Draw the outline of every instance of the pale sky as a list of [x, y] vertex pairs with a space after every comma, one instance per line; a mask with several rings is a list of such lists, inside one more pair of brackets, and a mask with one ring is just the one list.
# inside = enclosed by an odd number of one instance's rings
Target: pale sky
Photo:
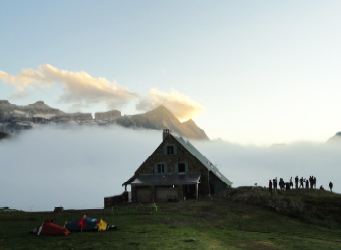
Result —
[[118, 108], [124, 115], [145, 112], [163, 103], [182, 121], [192, 118], [207, 134], [211, 139], [220, 138], [226, 141], [241, 144], [270, 145], [274, 143], [291, 143], [297, 141], [324, 142], [341, 129], [340, 103], [341, 57], [341, 1], [174, 1], [10, 1], [2, 0], [0, 11], [0, 99], [8, 99], [12, 104], [25, 105], [41, 100], [50, 106], [68, 112], [101, 112]]

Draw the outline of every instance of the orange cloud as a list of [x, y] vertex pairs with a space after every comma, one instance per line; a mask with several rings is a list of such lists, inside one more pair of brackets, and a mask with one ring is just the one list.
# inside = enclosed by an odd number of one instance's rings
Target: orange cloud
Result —
[[0, 77], [4, 82], [9, 83], [16, 87], [17, 92], [24, 92], [26, 88], [30, 88], [39, 87], [39, 88], [52, 87], [52, 81], [62, 85], [64, 92], [60, 97], [59, 101], [62, 103], [78, 103], [82, 104], [101, 103], [106, 103], [111, 108], [120, 107], [133, 99], [138, 98], [139, 94], [131, 93], [127, 87], [119, 86], [116, 81], [111, 82], [104, 78], [95, 78], [83, 71], [79, 72], [74, 72], [65, 70], [61, 70], [48, 64], [39, 66], [39, 71], [31, 69], [24, 69], [18, 74], [14, 76], [0, 70]]

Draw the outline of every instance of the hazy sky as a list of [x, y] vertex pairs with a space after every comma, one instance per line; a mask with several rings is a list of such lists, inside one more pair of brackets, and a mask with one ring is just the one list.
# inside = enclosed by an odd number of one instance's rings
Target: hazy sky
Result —
[[[124, 190], [122, 183], [132, 177], [137, 168], [152, 154], [162, 141], [162, 131], [145, 131], [128, 130], [121, 127], [113, 126], [106, 129], [102, 127], [79, 127], [45, 126], [44, 129], [36, 129], [24, 132], [10, 140], [0, 140], [0, 207], [4, 206], [27, 211], [51, 211], [57, 206], [62, 206], [67, 209], [99, 208], [104, 206], [104, 197], [121, 194]], [[327, 189], [330, 180], [334, 183], [334, 191], [340, 193], [341, 187], [338, 182], [341, 171], [341, 149], [338, 145], [303, 143], [266, 148], [250, 146], [243, 146], [222, 142], [200, 142], [191, 141], [195, 147], [213, 163], [233, 183], [232, 187], [245, 186], [253, 186], [255, 182], [260, 186], [268, 186], [268, 180], [276, 177], [281, 178], [288, 182], [290, 178], [297, 176], [307, 178], [311, 175], [317, 176], [317, 189], [322, 185]]]
[[213, 139], [220, 137], [227, 141], [242, 144], [270, 145], [274, 143], [287, 143], [298, 141], [324, 142], [341, 129], [340, 107], [341, 51], [341, 1], [335, 1], [198, 1], [19, 1], [3, 0], [0, 9], [0, 99], [7, 99], [12, 103], [23, 105], [42, 100], [50, 106], [65, 111], [99, 112], [118, 108], [124, 115], [147, 111], [163, 103], [182, 121], [191, 118]]

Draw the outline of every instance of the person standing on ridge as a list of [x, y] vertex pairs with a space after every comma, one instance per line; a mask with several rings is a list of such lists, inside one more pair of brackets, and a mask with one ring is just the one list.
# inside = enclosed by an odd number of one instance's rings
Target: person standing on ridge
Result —
[[269, 191], [272, 197], [272, 183], [270, 179], [269, 181]]
[[310, 193], [309, 188], [309, 182], [307, 178], [306, 181], [306, 192], [309, 194]]
[[314, 176], [311, 176], [311, 189], [313, 189], [314, 185]]
[[299, 179], [297, 175], [295, 178], [295, 188], [298, 189], [298, 185]]
[[331, 182], [330, 181], [329, 186], [332, 194], [333, 183]]
[[281, 191], [282, 191], [284, 187], [284, 183], [283, 178], [280, 178], [279, 184]]
[[273, 178], [273, 183], [275, 195], [277, 195], [277, 178], [276, 176], [274, 180]]
[[300, 189], [301, 187], [304, 188], [303, 182], [304, 182], [303, 176], [300, 180]]

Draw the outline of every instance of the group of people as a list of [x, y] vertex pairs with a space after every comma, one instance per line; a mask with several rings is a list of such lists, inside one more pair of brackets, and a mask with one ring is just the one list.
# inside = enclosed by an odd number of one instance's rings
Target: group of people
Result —
[[[280, 190], [288, 190], [293, 189], [293, 181], [292, 176], [289, 181], [290, 182], [284, 182], [283, 178], [280, 178], [279, 183], [277, 180], [277, 176], [276, 178], [271, 181], [270, 179], [269, 182], [269, 191], [271, 195], [273, 195], [272, 191], [273, 189], [276, 196], [277, 194], [277, 185], [279, 185]], [[305, 183], [305, 187], [309, 194], [309, 188], [311, 189], [315, 188], [316, 190], [316, 177], [312, 176], [309, 177], [309, 179], [299, 178], [297, 175], [295, 178], [295, 187], [296, 189], [300, 188], [304, 188]], [[332, 192], [333, 184], [331, 181], [329, 184], [330, 191]], [[323, 185], [321, 185], [319, 190], [324, 190]], [[300, 186], [297, 185], [300, 183]]]
[[304, 184], [305, 184], [305, 188], [308, 189], [309, 189], [309, 185], [311, 190], [313, 188], [317, 189], [316, 188], [316, 177], [312, 176], [309, 177], [309, 179], [304, 179], [303, 177], [299, 179], [297, 175], [295, 178], [296, 189], [298, 188], [298, 182], [300, 182], [300, 186], [299, 186], [300, 188], [304, 188]]

